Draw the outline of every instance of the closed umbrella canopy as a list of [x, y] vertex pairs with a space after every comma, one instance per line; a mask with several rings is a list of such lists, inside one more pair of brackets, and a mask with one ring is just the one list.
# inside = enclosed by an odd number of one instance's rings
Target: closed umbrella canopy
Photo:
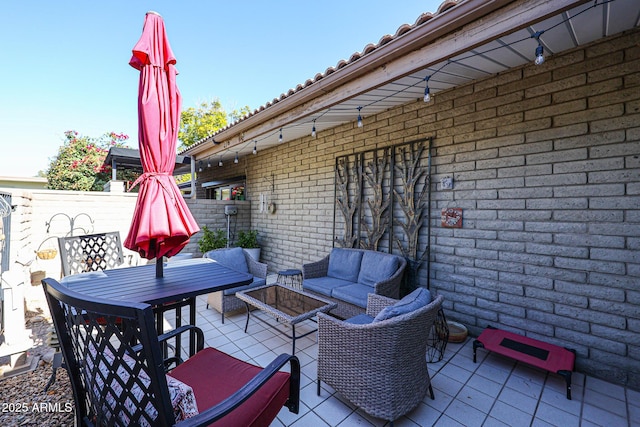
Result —
[[181, 97], [176, 82], [176, 60], [167, 39], [164, 22], [161, 16], [154, 12], [147, 12], [145, 19], [142, 36], [133, 49], [130, 65], [140, 71], [138, 104], [139, 126], [138, 140], [143, 173], [134, 185], [140, 183], [140, 188], [130, 230], [124, 242], [124, 246], [139, 253], [143, 258], [150, 259], [157, 258], [160, 263], [163, 256], [171, 257], [176, 254], [188, 243], [190, 237], [200, 229], [190, 212], [172, 176], [176, 157], [177, 138], [180, 119]]

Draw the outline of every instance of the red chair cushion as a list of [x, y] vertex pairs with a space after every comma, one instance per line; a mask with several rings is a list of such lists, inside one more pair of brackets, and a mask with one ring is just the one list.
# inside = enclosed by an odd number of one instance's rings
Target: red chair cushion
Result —
[[[170, 372], [171, 376], [187, 384], [193, 388], [199, 411], [202, 412], [220, 402], [238, 390], [263, 369], [235, 358], [213, 348], [205, 348]], [[279, 371], [268, 383], [261, 388], [238, 408], [220, 420], [210, 425], [213, 426], [269, 426], [284, 405], [289, 396], [289, 373]]]

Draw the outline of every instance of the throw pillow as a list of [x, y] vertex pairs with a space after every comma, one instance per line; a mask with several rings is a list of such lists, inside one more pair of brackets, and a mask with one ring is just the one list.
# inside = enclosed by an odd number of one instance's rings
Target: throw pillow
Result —
[[387, 307], [380, 311], [373, 321], [377, 322], [385, 320], [408, 313], [425, 306], [431, 302], [431, 294], [427, 289], [420, 287], [404, 297], [393, 305]]

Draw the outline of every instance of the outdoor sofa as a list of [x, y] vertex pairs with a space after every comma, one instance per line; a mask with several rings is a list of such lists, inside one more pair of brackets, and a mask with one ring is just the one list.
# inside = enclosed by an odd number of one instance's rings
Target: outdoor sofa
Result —
[[400, 287], [404, 271], [407, 263], [404, 257], [370, 250], [338, 248], [332, 248], [331, 253], [318, 262], [303, 264], [303, 291], [337, 303], [338, 307], [330, 313], [336, 317], [348, 318], [365, 312], [367, 305], [367, 297], [369, 293], [385, 296], [391, 298], [398, 299], [400, 294]]

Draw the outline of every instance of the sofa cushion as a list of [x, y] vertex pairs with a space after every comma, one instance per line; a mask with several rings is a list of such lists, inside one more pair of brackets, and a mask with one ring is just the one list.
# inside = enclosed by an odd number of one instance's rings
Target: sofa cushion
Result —
[[326, 277], [322, 277], [309, 279], [303, 279], [303, 290], [306, 290], [327, 296], [332, 296], [332, 291], [336, 288], [344, 286], [352, 285], [353, 283], [346, 280], [339, 279], [325, 276]]
[[223, 249], [210, 251], [205, 254], [204, 257], [210, 258], [231, 269], [244, 273], [249, 273], [243, 249], [241, 248], [230, 248], [228, 249]]
[[327, 276], [341, 279], [352, 282], [358, 282], [358, 276], [360, 272], [362, 257], [363, 259], [363, 252], [358, 250], [350, 250], [338, 248], [333, 248], [330, 255]]
[[380, 311], [374, 319], [374, 322], [382, 321], [411, 312], [427, 305], [431, 302], [431, 294], [427, 289], [420, 287], [404, 297], [393, 305], [387, 307]]
[[367, 305], [368, 294], [371, 293], [371, 287], [367, 285], [357, 283], [333, 289], [332, 297], [363, 308], [366, 309]]
[[259, 278], [254, 276], [253, 278], [253, 282], [247, 285], [244, 285], [228, 289], [222, 291], [225, 296], [233, 295], [237, 292], [255, 288], [266, 285], [266, 279]]
[[373, 251], [365, 251], [362, 259], [361, 266], [357, 282], [372, 287], [378, 282], [382, 281], [391, 277], [396, 272], [400, 265], [400, 262], [397, 256]]

